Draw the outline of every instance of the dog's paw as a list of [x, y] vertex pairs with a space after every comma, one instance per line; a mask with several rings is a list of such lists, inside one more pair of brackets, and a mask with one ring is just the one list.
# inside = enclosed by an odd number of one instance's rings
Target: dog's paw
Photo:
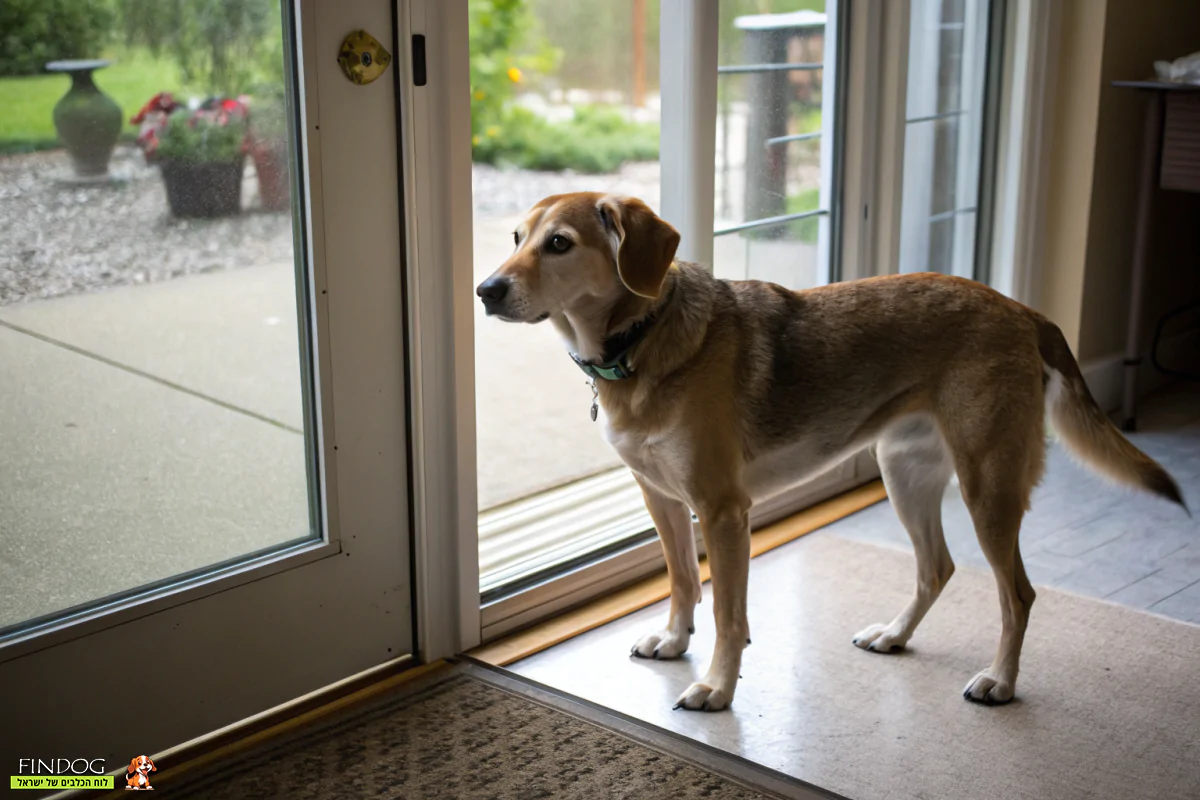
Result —
[[896, 652], [903, 649], [907, 643], [907, 639], [901, 637], [899, 632], [893, 630], [890, 626], [879, 624], [870, 626], [856, 634], [852, 641], [854, 645], [862, 649], [882, 653]]
[[963, 692], [963, 696], [968, 700], [986, 705], [1002, 705], [1011, 701], [1014, 696], [1014, 687], [1012, 682], [1003, 680], [993, 674], [991, 670], [984, 670], [977, 675], [968, 683]]
[[691, 635], [685, 632], [681, 635], [676, 634], [669, 630], [664, 629], [644, 636], [638, 640], [631, 649], [631, 655], [641, 658], [648, 658], [664, 660], [679, 658], [688, 648]]
[[677, 699], [674, 709], [699, 710], [713, 712], [727, 709], [733, 700], [731, 694], [711, 687], [704, 682], [695, 682]]

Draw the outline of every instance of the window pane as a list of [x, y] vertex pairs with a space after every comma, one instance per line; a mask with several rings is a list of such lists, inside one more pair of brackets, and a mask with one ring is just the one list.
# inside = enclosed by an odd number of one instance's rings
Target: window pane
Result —
[[975, 276], [975, 243], [985, 111], [985, 80], [990, 2], [986, 0], [911, 0], [908, 84], [907, 88], [900, 268], [902, 272], [934, 271], [971, 277]]
[[[614, 0], [600, 12], [593, 0], [469, 0], [472, 98], [475, 281], [479, 284], [513, 254], [513, 232], [533, 205], [549, 195], [579, 191], [596, 191], [635, 196], [659, 210], [659, 3], [654, 0]], [[477, 446], [481, 586], [489, 590], [580, 556], [630, 534], [627, 526], [609, 525], [607, 500], [626, 491], [633, 480], [622, 468], [622, 486], [597, 499], [587, 482], [622, 466], [619, 457], [590, 418], [593, 392], [551, 322], [512, 325], [486, 316], [482, 304], [476, 303], [475, 342], [476, 358]], [[649, 523], [639, 521], [632, 532], [644, 533]], [[589, 502], [598, 510], [586, 515]]]
[[[13, 98], [0, 132], [0, 386], [0, 631], [281, 545], [319, 535], [308, 489], [315, 467], [305, 451], [310, 425], [303, 303], [305, 269], [289, 176], [300, 150], [288, 130], [293, 105], [280, 4], [271, 0], [239, 0], [218, 21], [200, 14], [205, 3], [125, 0], [91, 6], [84, 37], [59, 37], [50, 23], [45, 41], [27, 40], [28, 51], [3, 61], [0, 96]], [[38, 4], [25, 4], [29, 32], [40, 28]]]
[[828, 282], [829, 221], [825, 216], [729, 232], [749, 223], [813, 211], [830, 212], [832, 208], [833, 85], [826, 82], [834, 51], [828, 38], [832, 29], [824, 2], [778, 0], [774, 2], [722, 2], [720, 23], [715, 213], [714, 271], [717, 277], [735, 279], [758, 278], [778, 281], [792, 288], [803, 288]]

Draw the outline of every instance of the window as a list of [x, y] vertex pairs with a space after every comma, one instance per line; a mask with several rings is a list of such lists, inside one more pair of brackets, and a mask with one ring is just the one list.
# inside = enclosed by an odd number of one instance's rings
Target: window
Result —
[[899, 264], [901, 272], [933, 271], [986, 280], [985, 261], [975, 256], [986, 251], [986, 177], [994, 115], [991, 110], [996, 81], [988, 81], [989, 45], [992, 39], [993, 2], [985, 0], [911, 0], [908, 49], [908, 72], [905, 111], [902, 202]]

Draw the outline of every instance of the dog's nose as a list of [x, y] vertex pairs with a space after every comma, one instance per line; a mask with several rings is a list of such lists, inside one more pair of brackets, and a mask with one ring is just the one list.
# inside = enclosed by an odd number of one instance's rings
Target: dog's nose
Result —
[[485, 305], [489, 305], [497, 303], [503, 300], [506, 296], [508, 292], [510, 284], [509, 280], [505, 278], [493, 277], [483, 282], [477, 289], [477, 295], [481, 298]]

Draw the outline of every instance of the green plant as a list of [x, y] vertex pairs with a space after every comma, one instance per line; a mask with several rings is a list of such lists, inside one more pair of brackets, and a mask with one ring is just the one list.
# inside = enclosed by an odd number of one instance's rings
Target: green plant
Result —
[[221, 116], [200, 113], [192, 114], [177, 112], [170, 115], [158, 136], [157, 157], [165, 161], [173, 161], [193, 164], [237, 162], [242, 158], [245, 150], [247, 128], [243, 117], [222, 120]]
[[282, 57], [280, 3], [276, 0], [118, 0], [120, 27], [128, 44], [145, 46], [154, 54], [167, 53], [179, 64], [184, 83], [212, 94], [236, 95], [257, 82], [282, 83]]
[[3, 0], [0, 4], [0, 76], [33, 75], [43, 72], [46, 62], [63, 59], [98, 58], [110, 39], [110, 33], [115, 16], [111, 0]]
[[[790, 238], [808, 243], [817, 243], [819, 228], [819, 217], [810, 217], [805, 219], [797, 220], [788, 223]], [[800, 213], [815, 210], [819, 207], [819, 189], [811, 188], [789, 197], [787, 201], [787, 214]]]
[[527, 0], [470, 0], [468, 5], [472, 126], [472, 135], [479, 136], [481, 132], [503, 123], [518, 85], [531, 83], [555, 70], [561, 58], [561, 52], [549, 46], [541, 34], [537, 18], [529, 12]]
[[475, 138], [474, 155], [476, 161], [535, 170], [573, 170], [586, 173], [605, 173], [615, 171], [622, 163], [658, 159], [659, 129], [656, 124], [630, 122], [617, 110], [595, 107], [577, 107], [571, 120], [551, 122], [524, 108], [510, 107], [504, 111], [496, 125], [487, 127]]

